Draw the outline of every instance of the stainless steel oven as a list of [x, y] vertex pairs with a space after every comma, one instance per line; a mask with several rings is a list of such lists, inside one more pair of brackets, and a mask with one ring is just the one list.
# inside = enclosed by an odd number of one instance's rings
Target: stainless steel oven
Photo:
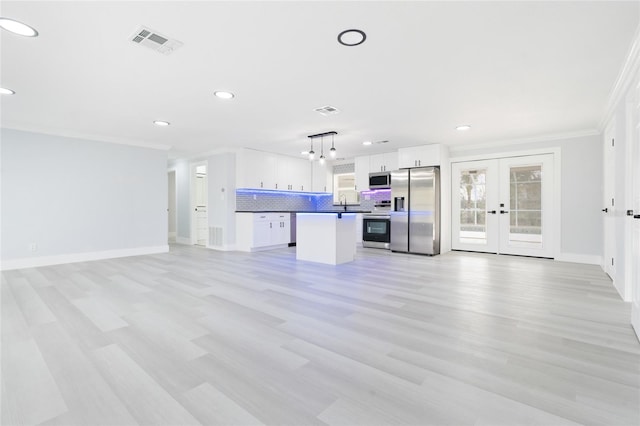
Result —
[[363, 247], [390, 249], [390, 227], [391, 226], [390, 215], [378, 214], [365, 214], [363, 217]]

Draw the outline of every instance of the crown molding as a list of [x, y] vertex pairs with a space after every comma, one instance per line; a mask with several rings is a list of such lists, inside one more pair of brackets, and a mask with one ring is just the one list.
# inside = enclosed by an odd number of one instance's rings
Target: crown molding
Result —
[[43, 134], [47, 135], [65, 137], [76, 139], [82, 139], [91, 141], [133, 146], [160, 150], [169, 151], [172, 147], [172, 146], [161, 144], [157, 144], [136, 140], [124, 138], [117, 138], [91, 134], [86, 134], [82, 133], [51, 128], [31, 126], [9, 125], [1, 125], [0, 128], [4, 129]]
[[640, 26], [639, 26], [623, 66], [609, 95], [598, 129], [602, 131], [613, 116], [616, 108], [623, 99], [628, 89], [637, 78], [640, 71]]
[[480, 149], [518, 145], [530, 143], [537, 143], [549, 141], [572, 139], [575, 138], [601, 135], [602, 132], [596, 129], [586, 129], [578, 131], [560, 133], [546, 134], [523, 138], [502, 140], [486, 143], [459, 145], [449, 145], [449, 152], [459, 152]]

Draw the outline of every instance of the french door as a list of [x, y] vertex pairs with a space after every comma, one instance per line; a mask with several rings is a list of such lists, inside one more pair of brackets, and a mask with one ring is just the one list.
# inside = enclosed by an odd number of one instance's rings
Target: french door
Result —
[[452, 163], [452, 249], [460, 250], [554, 258], [553, 192], [554, 168], [553, 154], [546, 154], [475, 161]]

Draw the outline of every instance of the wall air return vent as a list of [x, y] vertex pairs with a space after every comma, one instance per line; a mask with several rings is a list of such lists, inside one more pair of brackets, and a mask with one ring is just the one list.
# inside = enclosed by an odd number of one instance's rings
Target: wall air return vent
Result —
[[325, 116], [338, 114], [340, 111], [336, 108], [332, 106], [325, 106], [318, 108], [313, 110]]
[[167, 55], [171, 53], [183, 45], [183, 43], [177, 40], [169, 38], [160, 34], [155, 31], [145, 27], [140, 27], [130, 38], [131, 41], [142, 46], [144, 46], [160, 53]]

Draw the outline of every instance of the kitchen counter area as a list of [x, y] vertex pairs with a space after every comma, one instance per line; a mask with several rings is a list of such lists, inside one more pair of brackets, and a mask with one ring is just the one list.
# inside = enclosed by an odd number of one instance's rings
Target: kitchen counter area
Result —
[[355, 257], [356, 247], [356, 220], [357, 212], [343, 211], [318, 211], [320, 212], [296, 213], [297, 232], [296, 259], [327, 264], [336, 265], [353, 261]]

